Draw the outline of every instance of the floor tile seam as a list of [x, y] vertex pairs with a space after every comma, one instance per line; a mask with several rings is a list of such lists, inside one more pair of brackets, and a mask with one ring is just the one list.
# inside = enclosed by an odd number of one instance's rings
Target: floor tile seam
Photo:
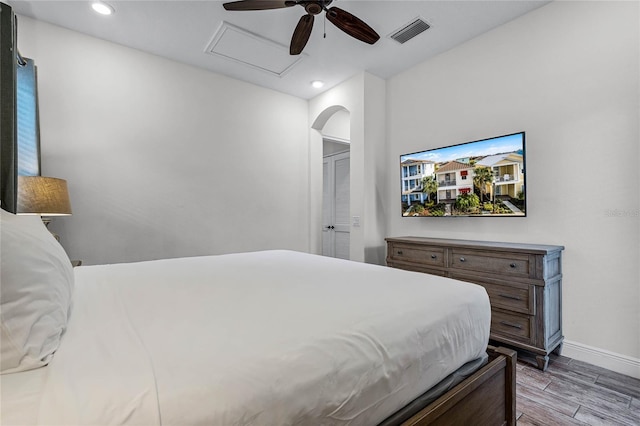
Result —
[[[600, 415], [604, 418], [608, 420], [615, 421], [615, 420], [605, 413], [602, 413], [601, 411], [585, 406], [583, 407], [581, 404], [580, 408], [584, 408], [584, 410], [593, 412]], [[584, 421], [574, 417], [575, 420], [589, 425], [591, 426], [591, 423], [588, 423]], [[578, 410], [574, 416], [577, 415], [580, 410]], [[619, 424], [616, 420], [615, 424]], [[608, 425], [611, 426], [615, 426], [613, 425]], [[585, 415], [584, 412], [583, 415]]]
[[[578, 399], [572, 399], [568, 396], [552, 391], [554, 390], [549, 390], [545, 391], [552, 395], [563, 398], [580, 405], [587, 405], [590, 401], [582, 401]], [[618, 402], [605, 399], [603, 400], [601, 397], [600, 401], [605, 401], [605, 405], [609, 405], [611, 410], [616, 409], [625, 408], [627, 403], [625, 400], [625, 406]], [[591, 406], [586, 407], [591, 409]]]
[[[560, 417], [560, 418], [567, 417], [573, 418], [573, 416], [568, 416], [565, 414], [559, 411], [554, 408], [542, 403], [532, 400], [532, 399], [522, 395], [519, 397], [527, 400], [532, 404], [541, 406], [549, 410], [553, 411], [556, 415]], [[536, 413], [527, 413], [526, 411], [522, 410], [521, 416], [526, 415], [528, 415], [526, 416], [535, 420], [539, 420], [534, 414]], [[577, 409], [576, 412], [578, 411]]]
[[580, 385], [586, 385], [590, 388], [595, 391], [601, 391], [606, 394], [609, 393], [613, 397], [617, 395], [624, 397], [625, 401], [628, 398], [633, 398], [633, 396], [626, 393], [622, 391], [604, 386], [598, 383], [593, 383], [575, 378], [571, 377], [556, 375], [552, 375], [552, 383], [554, 379], [560, 383], [564, 383], [569, 382], [573, 384]]
[[604, 383], [595, 383], [601, 388], [610, 391], [617, 392], [630, 397], [631, 399], [635, 398], [636, 398], [640, 399], [640, 395], [636, 396], [634, 395], [636, 394], [628, 393], [628, 389], [626, 387], [623, 389], [610, 387], [608, 384]]
[[627, 392], [627, 389], [623, 389], [610, 387], [605, 383], [597, 383], [597, 382], [593, 385], [600, 389], [607, 391], [614, 392], [632, 398], [635, 396]]
[[[595, 407], [590, 406], [581, 404], [581, 407], [584, 407], [584, 409], [597, 413], [613, 421], [620, 423], [622, 421], [613, 413], [617, 413], [620, 415], [625, 417], [629, 414], [633, 415], [634, 411], [629, 408], [625, 408], [618, 410], [606, 410], [604, 411]], [[624, 422], [620, 424], [630, 424], [626, 422]], [[629, 423], [633, 425], [640, 423]], [[624, 411], [622, 410], [628, 410], [628, 413]], [[639, 420], [640, 422], [640, 417]]]
[[[630, 423], [617, 417], [610, 412], [604, 412], [593, 407], [585, 406], [581, 406], [585, 410], [590, 411], [596, 413], [600, 415], [604, 418], [613, 422], [617, 425], [632, 426], [639, 424], [640, 423]], [[580, 421], [582, 420], [576, 419]]]
[[[556, 371], [550, 371], [549, 375], [551, 379], [556, 379], [565, 381], [570, 381], [576, 383], [592, 385], [596, 385], [596, 381], [590, 381], [591, 378], [587, 376], [586, 378], [578, 377], [570, 375], [562, 374]], [[572, 372], [576, 373], [575, 371], [571, 370]]]
[[[552, 392], [548, 392], [544, 389], [540, 391], [551, 396], [557, 399], [561, 399], [564, 404], [569, 405], [575, 405], [577, 406], [570, 417], [574, 417], [577, 412], [582, 405], [580, 402], [571, 400], [561, 395]], [[560, 412], [556, 409], [546, 404], [540, 402], [538, 404], [554, 410], [554, 411], [558, 412], [563, 415], [567, 415]], [[530, 398], [526, 398], [530, 400]]]
[[549, 386], [550, 382], [543, 385], [545, 386], [541, 387], [534, 384], [529, 384], [525, 382], [520, 381], [516, 381], [516, 384], [524, 387], [530, 389], [539, 391], [544, 392], [547, 387]]
[[578, 404], [577, 408], [576, 409], [573, 413], [571, 417], [575, 419], [576, 414], [579, 412], [580, 408], [584, 407], [583, 406], [582, 404]]

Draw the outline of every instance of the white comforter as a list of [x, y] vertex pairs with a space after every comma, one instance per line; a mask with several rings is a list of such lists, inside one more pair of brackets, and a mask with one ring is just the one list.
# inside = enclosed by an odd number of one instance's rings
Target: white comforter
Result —
[[[484, 353], [489, 338], [490, 310], [487, 294], [480, 286], [429, 275], [287, 251], [261, 252], [76, 268], [76, 293], [68, 330], [50, 365], [40, 370], [3, 377], [3, 420], [23, 417], [43, 424], [288, 425], [372, 425], [378, 423], [468, 361]], [[20, 389], [20, 374], [25, 378], [29, 390]]]

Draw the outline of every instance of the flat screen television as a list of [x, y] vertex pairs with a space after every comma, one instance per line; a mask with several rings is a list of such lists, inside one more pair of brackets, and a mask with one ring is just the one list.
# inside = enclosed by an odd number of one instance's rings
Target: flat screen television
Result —
[[526, 217], [525, 142], [525, 131], [511, 134], [415, 152], [400, 156], [402, 216], [407, 217]]

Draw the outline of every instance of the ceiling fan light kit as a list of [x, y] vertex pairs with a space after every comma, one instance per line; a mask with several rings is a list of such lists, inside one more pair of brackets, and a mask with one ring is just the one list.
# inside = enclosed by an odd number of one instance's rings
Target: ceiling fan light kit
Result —
[[314, 1], [300, 0], [241, 0], [222, 4], [224, 8], [229, 11], [251, 11], [285, 8], [299, 5], [303, 7], [307, 13], [301, 17], [295, 29], [291, 40], [290, 49], [290, 55], [298, 55], [303, 51], [309, 39], [313, 26], [315, 16], [324, 11], [327, 19], [338, 28], [347, 34], [363, 42], [370, 44], [374, 44], [379, 40], [380, 36], [368, 25], [363, 21], [346, 11], [337, 7], [326, 8], [331, 4], [333, 0]]

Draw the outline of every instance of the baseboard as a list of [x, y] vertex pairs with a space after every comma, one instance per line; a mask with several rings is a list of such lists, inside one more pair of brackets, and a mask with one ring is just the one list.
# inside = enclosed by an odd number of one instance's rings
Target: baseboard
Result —
[[562, 355], [567, 357], [585, 362], [626, 375], [640, 379], [640, 359], [635, 358], [615, 353], [602, 349], [593, 347], [579, 343], [565, 340], [562, 349]]

